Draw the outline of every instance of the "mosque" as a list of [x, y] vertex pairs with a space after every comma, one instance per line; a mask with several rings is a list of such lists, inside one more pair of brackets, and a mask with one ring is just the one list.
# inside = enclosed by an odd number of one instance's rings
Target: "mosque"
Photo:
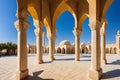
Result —
[[[70, 43], [68, 40], [64, 40], [60, 42], [58, 46], [55, 47], [55, 53], [68, 54], [74, 54], [75, 52], [75, 45]], [[119, 54], [120, 52], [120, 47], [118, 47], [118, 44], [120, 44], [120, 29], [117, 33], [116, 38], [116, 43], [110, 44], [106, 44], [106, 53], [113, 54]], [[89, 44], [81, 43], [80, 46], [80, 53], [83, 54], [87, 54], [91, 53], [91, 45]], [[27, 46], [28, 50], [28, 53], [36, 53], [36, 45], [32, 45], [28, 44]], [[43, 47], [44, 48], [43, 51], [45, 53], [49, 53], [49, 46], [48, 45]], [[118, 50], [119, 53], [117, 53]]]

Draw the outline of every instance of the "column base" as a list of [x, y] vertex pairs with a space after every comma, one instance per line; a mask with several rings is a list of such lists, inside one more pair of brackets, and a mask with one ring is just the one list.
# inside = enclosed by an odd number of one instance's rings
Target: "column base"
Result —
[[77, 60], [75, 57], [75, 61], [80, 61], [79, 57]]
[[102, 65], [103, 64], [107, 64], [107, 60], [106, 59], [102, 59], [104, 60], [101, 60]]
[[98, 71], [91, 69], [89, 71], [89, 80], [99, 80], [102, 75], [102, 68], [99, 69], [101, 70], [96, 70]]
[[50, 56], [49, 60], [52, 61], [56, 59], [53, 57], [51, 58]]
[[78, 56], [75, 52], [75, 61], [80, 61], [80, 55], [78, 53]]
[[28, 78], [28, 69], [24, 70], [26, 71], [18, 71], [16, 72], [16, 76], [17, 80], [21, 80], [26, 78], [27, 76]]
[[37, 64], [39, 64], [43, 63], [43, 60], [39, 60], [41, 61], [37, 61]]

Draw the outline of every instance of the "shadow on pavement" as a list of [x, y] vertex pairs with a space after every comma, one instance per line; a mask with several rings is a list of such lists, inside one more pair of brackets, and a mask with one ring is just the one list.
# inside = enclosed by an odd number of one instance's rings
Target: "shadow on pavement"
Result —
[[116, 70], [109, 71], [105, 73], [103, 73], [102, 79], [107, 79], [111, 78], [120, 77], [120, 69], [116, 69]]
[[43, 64], [46, 64], [54, 62], [52, 61], [45, 61], [47, 62], [43, 62]]
[[107, 65], [120, 65], [120, 60], [117, 60], [110, 63], [107, 63]]
[[32, 77], [30, 74], [26, 79], [22, 79], [25, 80], [55, 80], [53, 79], [48, 78], [44, 79], [38, 76], [44, 71], [42, 70], [40, 71], [34, 72]]
[[55, 59], [55, 61], [60, 61], [67, 60], [65, 61], [76, 60], [74, 58], [64, 58], [60, 59]]
[[83, 60], [79, 60], [82, 61], [91, 61], [91, 59], [85, 59]]

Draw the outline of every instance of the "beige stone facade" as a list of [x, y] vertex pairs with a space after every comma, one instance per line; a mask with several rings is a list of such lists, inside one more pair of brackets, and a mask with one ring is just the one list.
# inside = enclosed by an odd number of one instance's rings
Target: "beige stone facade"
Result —
[[[37, 52], [36, 61], [37, 63], [41, 63], [43, 62], [42, 57], [43, 49], [42, 45], [43, 41], [42, 38], [43, 30], [42, 32], [42, 27], [45, 26], [47, 31], [47, 35], [49, 40], [49, 56], [50, 60], [54, 60], [55, 59], [54, 55], [55, 51], [56, 30], [57, 32], [56, 26], [56, 22], [61, 13], [62, 13], [67, 10], [68, 11], [72, 14], [75, 20], [75, 24], [74, 28], [73, 33], [75, 37], [75, 61], [79, 61], [80, 59], [80, 36], [82, 32], [82, 25], [85, 19], [88, 17], [90, 21], [89, 22], [89, 26], [91, 30], [91, 53], [91, 66], [89, 70], [89, 78], [92, 80], [99, 80], [102, 74], [101, 62], [101, 58], [104, 62], [105, 58], [105, 40], [106, 26], [107, 22], [105, 18], [107, 10], [111, 4], [112, 4], [113, 0], [17, 0], [17, 13], [16, 15], [18, 19], [15, 23], [15, 26], [18, 32], [18, 55], [17, 80], [22, 79], [28, 76], [29, 71], [27, 66], [27, 46], [26, 33], [28, 28], [30, 24], [27, 20], [27, 18], [31, 15], [33, 18], [34, 24], [36, 28], [35, 30], [36, 38], [36, 54]], [[100, 35], [102, 36], [102, 40], [101, 45], [102, 43], [101, 50], [101, 54], [100, 51]], [[119, 49], [120, 45], [116, 44], [118, 45], [117, 49], [118, 47]], [[117, 50], [118, 53], [120, 50]]]
[[[65, 40], [62, 40], [64, 41], [61, 41], [59, 45], [55, 47], [55, 53], [68, 54], [75, 54], [75, 44], [71, 44], [69, 41]], [[106, 44], [105, 52], [109, 54], [120, 54], [120, 52], [116, 52], [119, 51], [120, 48], [118, 48], [118, 44], [120, 44], [120, 40], [117, 40], [118, 39], [120, 38], [120, 31], [118, 31], [116, 36], [116, 43], [110, 44]], [[81, 43], [80, 46], [80, 53], [83, 54], [87, 54], [91, 53], [91, 44], [89, 44]], [[29, 52], [27, 53], [35, 53], [36, 51], [36, 46], [34, 45], [28, 45], [28, 50]], [[44, 46], [44, 50], [43, 53], [49, 53], [49, 46], [47, 45], [48, 46]]]

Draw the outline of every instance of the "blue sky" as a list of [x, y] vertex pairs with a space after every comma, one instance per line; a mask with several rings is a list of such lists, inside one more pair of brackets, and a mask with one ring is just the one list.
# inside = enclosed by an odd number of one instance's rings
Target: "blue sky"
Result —
[[[0, 0], [0, 43], [5, 42], [12, 42], [17, 43], [17, 32], [14, 26], [14, 23], [17, 19], [15, 15], [16, 14], [17, 6], [16, 4], [16, 0]], [[57, 28], [57, 32], [56, 35], [57, 33], [56, 37], [57, 35], [56, 41], [56, 45], [57, 45], [63, 40], [68, 40], [72, 43], [74, 43], [74, 37], [73, 33], [74, 25], [74, 19], [72, 15], [67, 11], [65, 11], [65, 12], [61, 14], [56, 23]], [[106, 39], [107, 43], [115, 43], [115, 39], [117, 31], [120, 30], [120, 9], [119, 11], [120, 5], [120, 0], [114, 0], [114, 2], [110, 7], [107, 12], [106, 16], [107, 22], [108, 20], [107, 30], [107, 34]], [[85, 22], [84, 21], [82, 28], [83, 26], [83, 31], [81, 35], [80, 42], [90, 43], [91, 41], [91, 33], [90, 29], [88, 25], [89, 21], [89, 19], [86, 19]], [[31, 15], [28, 19], [28, 20], [31, 24], [31, 25], [28, 30], [27, 35], [27, 40], [29, 44], [34, 44], [36, 40], [35, 37], [34, 31], [35, 27], [34, 27], [32, 18]], [[46, 46], [48, 43], [48, 41], [46, 36], [45, 40], [46, 42]]]

